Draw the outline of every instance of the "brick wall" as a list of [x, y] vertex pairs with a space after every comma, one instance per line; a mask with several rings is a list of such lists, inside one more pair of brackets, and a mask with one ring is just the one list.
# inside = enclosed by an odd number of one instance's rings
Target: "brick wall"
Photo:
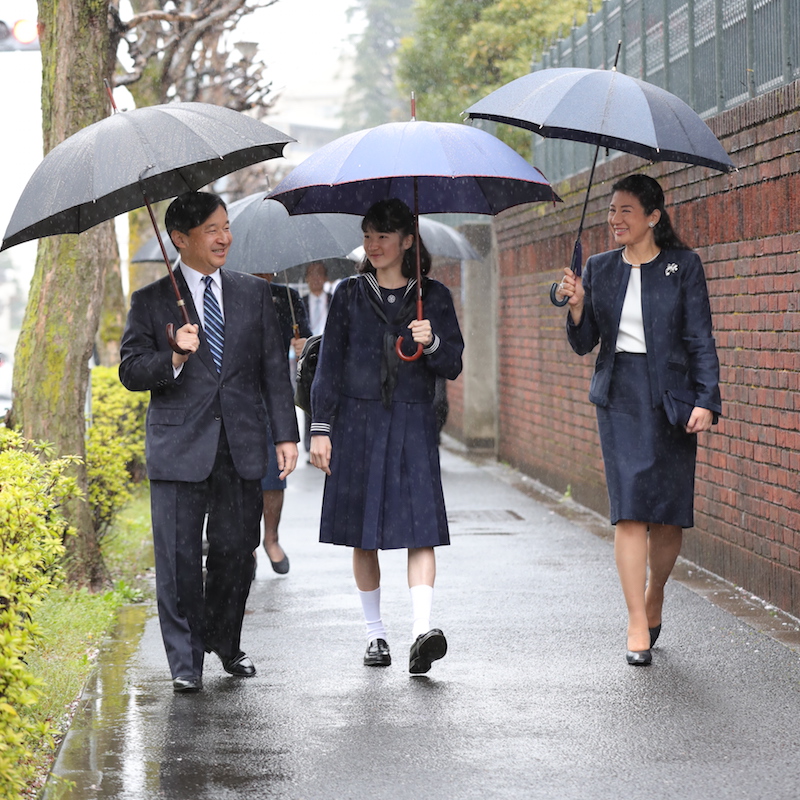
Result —
[[[709, 285], [720, 362], [724, 416], [713, 432], [700, 438], [694, 527], [685, 537], [684, 556], [800, 617], [800, 312], [800, 81], [726, 112], [709, 122], [740, 170], [729, 175], [678, 164], [647, 164], [628, 154], [598, 166], [583, 237], [584, 258], [612, 247], [605, 221], [609, 187], [618, 177], [640, 169], [660, 181], [677, 231], [703, 258]], [[548, 289], [570, 259], [588, 172], [555, 187], [566, 203], [556, 208], [544, 204], [505, 212], [496, 221], [499, 280], [499, 371], [501, 386], [498, 457], [562, 492], [569, 487], [575, 500], [606, 515], [608, 508], [594, 409], [587, 398], [594, 356], [577, 357], [568, 346], [564, 332], [565, 311], [549, 304]], [[457, 407], [457, 387], [453, 387], [451, 405]]]

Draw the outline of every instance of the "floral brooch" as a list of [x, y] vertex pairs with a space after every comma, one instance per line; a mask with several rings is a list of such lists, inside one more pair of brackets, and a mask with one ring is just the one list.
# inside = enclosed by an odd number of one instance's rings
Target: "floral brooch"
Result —
[[669, 263], [665, 269], [665, 276], [669, 276], [677, 272], [679, 268], [677, 264], [673, 263]]

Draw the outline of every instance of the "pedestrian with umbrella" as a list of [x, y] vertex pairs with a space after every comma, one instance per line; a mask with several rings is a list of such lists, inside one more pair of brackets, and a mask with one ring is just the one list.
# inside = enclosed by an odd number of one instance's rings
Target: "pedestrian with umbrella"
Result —
[[343, 136], [314, 153], [287, 176], [269, 196], [285, 204], [291, 215], [332, 212], [365, 214], [362, 224], [366, 257], [359, 276], [343, 282], [336, 290], [330, 307], [312, 391], [311, 462], [327, 474], [319, 540], [353, 547], [354, 573], [367, 627], [366, 666], [389, 666], [391, 656], [381, 615], [379, 549], [408, 549], [408, 574], [414, 619], [409, 664], [411, 674], [426, 673], [448, 650], [443, 632], [429, 626], [436, 566], [434, 547], [450, 543], [439, 466], [434, 399], [436, 374], [453, 380], [460, 372], [463, 341], [448, 289], [427, 277], [431, 260], [419, 234], [419, 214], [446, 212], [495, 214], [514, 205], [558, 198], [543, 175], [497, 138], [467, 125], [415, 121], [412, 97], [412, 121], [389, 123]]
[[[408, 549], [408, 578], [414, 620], [409, 665], [411, 674], [424, 673], [448, 651], [444, 633], [430, 624], [436, 566], [434, 548], [450, 543], [438, 461], [436, 421], [433, 406], [436, 375], [453, 380], [461, 373], [463, 342], [449, 290], [442, 284], [427, 278], [431, 260], [421, 240], [416, 237], [413, 212], [400, 200], [389, 199], [372, 205], [363, 220], [365, 257], [358, 276], [341, 283], [331, 302], [312, 392], [311, 463], [326, 473], [320, 541], [353, 547], [353, 571], [366, 622], [368, 643], [363, 663], [368, 666], [389, 666], [392, 660], [380, 608], [381, 600], [379, 550], [402, 548]], [[405, 330], [415, 346], [423, 347], [423, 358], [402, 365], [394, 344]], [[416, 261], [419, 256], [424, 285], [425, 319], [416, 319]]]
[[[121, 346], [120, 380], [131, 391], [150, 391], [146, 438], [156, 564], [156, 587], [161, 630], [176, 692], [196, 692], [201, 690], [205, 652], [216, 652], [225, 671], [236, 677], [251, 677], [257, 670], [240, 645], [241, 628], [253, 572], [253, 552], [259, 546], [262, 509], [261, 479], [266, 472], [269, 442], [267, 421], [275, 441], [281, 479], [296, 468], [298, 431], [284, 349], [268, 283], [252, 276], [223, 269], [232, 240], [225, 203], [215, 193], [187, 192], [172, 202], [165, 215], [166, 228], [181, 257], [171, 275], [134, 292]], [[177, 351], [166, 334], [166, 324], [175, 317], [172, 282], [176, 283], [185, 302], [188, 319], [174, 334]], [[209, 545], [204, 588], [201, 555], [204, 518]]]
[[567, 267], [558, 292], [568, 299], [567, 337], [576, 354], [586, 355], [600, 345], [588, 398], [595, 403], [609, 498], [611, 524], [615, 526], [615, 559], [628, 613], [626, 662], [635, 666], [648, 665], [661, 630], [664, 589], [680, 551], [683, 528], [692, 527], [697, 435], [709, 430], [721, 412], [719, 369], [705, 276], [699, 256], [680, 240], [671, 223], [659, 183], [646, 175], [634, 174], [613, 184], [607, 222], [617, 248], [588, 258], [581, 278]]

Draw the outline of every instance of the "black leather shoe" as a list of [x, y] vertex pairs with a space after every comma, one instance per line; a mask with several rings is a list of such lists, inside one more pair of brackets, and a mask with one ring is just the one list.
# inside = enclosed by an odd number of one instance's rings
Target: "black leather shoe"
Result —
[[237, 677], [253, 677], [256, 673], [256, 669], [251, 659], [243, 652], [240, 651], [237, 655], [230, 659], [226, 659], [217, 653], [222, 663], [223, 669], [228, 673]]
[[660, 622], [656, 627], [649, 628], [650, 640], [650, 649], [654, 646], [659, 637], [661, 630], [662, 626]]
[[642, 651], [627, 651], [626, 658], [628, 664], [634, 666], [646, 666], [652, 664], [652, 655], [650, 649]]
[[391, 665], [391, 657], [389, 647], [386, 641], [382, 638], [378, 638], [369, 642], [365, 653], [363, 662], [365, 666], [387, 666]]
[[173, 690], [177, 693], [195, 693], [201, 691], [202, 687], [202, 679], [199, 677], [177, 677], [173, 679]]
[[288, 574], [290, 565], [288, 557], [284, 553], [284, 557], [279, 561], [274, 561], [269, 558], [273, 571], [279, 574]]
[[443, 658], [447, 651], [447, 643], [443, 632], [439, 629], [433, 629], [420, 635], [412, 645], [410, 650], [409, 673], [414, 674], [424, 674], [430, 670], [432, 662]]

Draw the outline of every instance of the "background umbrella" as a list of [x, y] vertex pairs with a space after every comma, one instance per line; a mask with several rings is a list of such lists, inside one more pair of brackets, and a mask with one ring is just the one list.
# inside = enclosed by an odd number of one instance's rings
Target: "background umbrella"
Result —
[[[292, 171], [269, 195], [283, 203], [291, 214], [336, 212], [364, 214], [373, 203], [383, 199], [400, 198], [414, 211], [417, 239], [419, 235], [419, 214], [441, 212], [495, 214], [514, 205], [544, 200], [559, 200], [543, 175], [503, 142], [484, 131], [462, 124], [419, 122], [414, 119], [414, 102], [412, 96], [412, 121], [403, 123], [389, 123], [343, 136], [318, 150]], [[422, 320], [421, 273], [417, 259], [417, 318]], [[400, 352], [400, 337], [396, 350], [404, 361], [419, 358], [422, 352], [421, 344], [411, 358]]]
[[[480, 260], [480, 256], [460, 232], [448, 225], [423, 217], [419, 217], [419, 232], [422, 240], [430, 254], [456, 260]], [[360, 262], [364, 256], [363, 244], [348, 254], [348, 258], [354, 261]]]
[[[0, 251], [26, 241], [57, 234], [79, 233], [118, 215], [147, 205], [157, 236], [158, 230], [150, 203], [195, 190], [244, 167], [281, 155], [286, 144], [294, 140], [277, 130], [239, 112], [205, 103], [172, 103], [116, 113], [77, 132], [50, 151], [29, 180], [12, 215]], [[162, 251], [184, 322], [189, 322], [166, 252]], [[170, 326], [168, 335], [172, 346], [176, 347]]]
[[[604, 147], [618, 149], [652, 161], [675, 161], [708, 167], [722, 171], [731, 171], [736, 168], [719, 141], [699, 115], [678, 97], [656, 86], [617, 72], [616, 59], [612, 70], [557, 68], [541, 70], [517, 79], [491, 93], [465, 111], [469, 119], [485, 119], [525, 128], [543, 136], [591, 143], [596, 147], [571, 266], [576, 275], [581, 275], [582, 251], [580, 241], [599, 148]], [[568, 300], [556, 300], [557, 284], [552, 284], [551, 301], [562, 307]]]
[[[311, 260], [324, 262], [328, 275], [328, 279], [333, 282], [353, 274], [353, 262], [349, 252], [347, 257], [319, 257]], [[158, 262], [163, 261], [157, 236], [153, 236], [146, 243], [139, 247], [131, 259], [131, 263]], [[303, 262], [294, 265], [283, 270], [286, 281], [290, 283], [302, 283], [305, 278], [305, 272], [309, 262]], [[179, 254], [164, 230], [160, 233], [170, 260], [174, 262]], [[352, 215], [340, 215], [344, 218]], [[305, 220], [310, 217], [301, 217]], [[356, 218], [359, 222], [360, 227], [360, 218]]]

